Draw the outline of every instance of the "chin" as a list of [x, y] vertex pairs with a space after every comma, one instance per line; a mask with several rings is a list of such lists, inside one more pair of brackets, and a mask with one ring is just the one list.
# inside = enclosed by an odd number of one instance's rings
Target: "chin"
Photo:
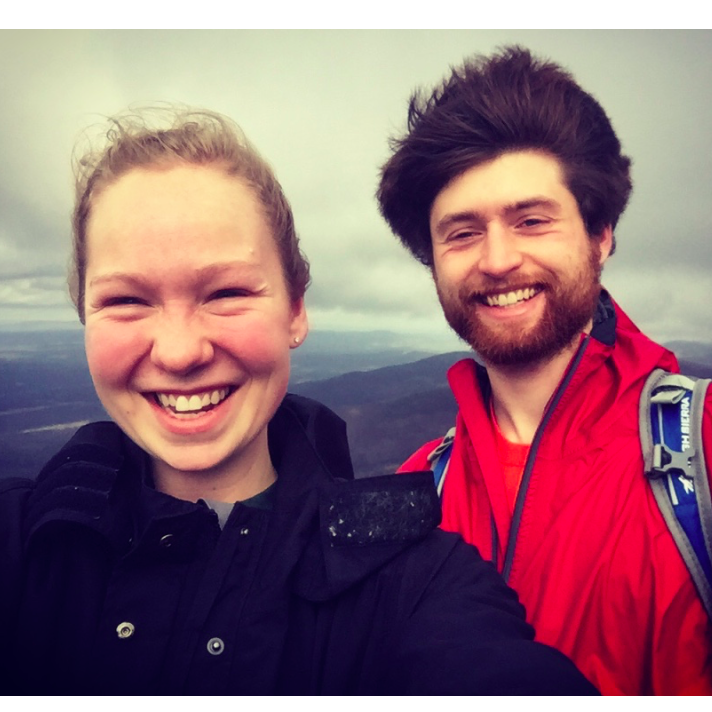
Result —
[[174, 470], [198, 475], [202, 472], [212, 472], [219, 468], [227, 466], [231, 461], [236, 459], [239, 453], [230, 452], [222, 453], [214, 446], [202, 447], [192, 446], [181, 452], [158, 453], [153, 459], [159, 461], [166, 466]]
[[153, 464], [154, 472], [156, 468], [164, 468], [171, 471], [188, 473], [199, 476], [203, 473], [213, 472], [228, 463], [234, 454], [233, 452], [222, 452], [220, 446], [214, 443], [197, 444], [193, 443], [184, 447], [172, 445], [152, 447], [150, 443], [140, 442], [136, 443], [148, 454]]

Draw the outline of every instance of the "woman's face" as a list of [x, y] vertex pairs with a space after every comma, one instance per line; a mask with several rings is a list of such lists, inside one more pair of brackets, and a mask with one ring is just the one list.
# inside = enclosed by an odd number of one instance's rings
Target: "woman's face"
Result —
[[177, 166], [166, 170], [134, 169], [106, 188], [95, 200], [87, 229], [86, 314], [85, 344], [90, 372], [103, 406], [124, 432], [151, 456], [156, 466], [184, 472], [231, 468], [264, 456], [267, 447], [266, 428], [286, 391], [289, 374], [289, 349], [306, 336], [307, 325], [303, 302], [291, 303], [274, 240], [257, 198], [246, 184], [210, 166]]

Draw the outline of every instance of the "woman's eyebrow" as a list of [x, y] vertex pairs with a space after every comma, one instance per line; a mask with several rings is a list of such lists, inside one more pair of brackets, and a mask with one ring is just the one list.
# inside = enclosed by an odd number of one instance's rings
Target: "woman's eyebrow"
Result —
[[[259, 265], [252, 262], [240, 260], [233, 260], [235, 261], [214, 263], [195, 269], [194, 273], [197, 280], [202, 281], [219, 276], [224, 273], [232, 272], [253, 273], [259, 269]], [[144, 285], [148, 280], [144, 275], [127, 272], [113, 272], [96, 276], [88, 282], [88, 286], [99, 286], [106, 283], [115, 282], [120, 282], [132, 284], [136, 286]]]
[[200, 280], [218, 276], [225, 273], [232, 272], [245, 272], [249, 273], [259, 270], [259, 265], [254, 262], [243, 260], [235, 260], [227, 262], [219, 262], [206, 265], [195, 270], [196, 275]]
[[88, 286], [99, 286], [105, 283], [118, 282], [128, 283], [138, 286], [142, 285], [145, 280], [139, 275], [123, 272], [115, 272], [96, 276], [88, 282]]

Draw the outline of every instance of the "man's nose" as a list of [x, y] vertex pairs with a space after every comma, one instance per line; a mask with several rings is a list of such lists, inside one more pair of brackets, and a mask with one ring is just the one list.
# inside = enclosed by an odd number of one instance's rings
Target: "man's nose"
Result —
[[153, 328], [152, 339], [151, 358], [154, 364], [163, 370], [180, 374], [185, 374], [205, 366], [212, 360], [214, 353], [213, 345], [199, 319], [189, 314], [163, 314], [158, 316]]
[[478, 266], [480, 271], [493, 277], [502, 277], [519, 268], [522, 264], [523, 260], [518, 237], [502, 226], [490, 226], [481, 244]]

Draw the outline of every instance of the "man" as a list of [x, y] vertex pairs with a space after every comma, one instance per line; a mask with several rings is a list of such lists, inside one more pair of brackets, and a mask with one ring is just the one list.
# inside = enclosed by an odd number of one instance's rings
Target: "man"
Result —
[[[516, 47], [466, 62], [426, 99], [417, 92], [410, 101], [407, 135], [393, 143], [394, 153], [383, 169], [378, 196], [383, 216], [410, 251], [431, 270], [448, 324], [480, 355], [484, 368], [469, 359], [453, 365], [448, 377], [460, 410], [442, 499], [444, 528], [459, 532], [491, 559], [520, 596], [539, 639], [567, 653], [594, 684], [607, 694], [712, 694], [712, 628], [643, 473], [637, 405], [646, 377], [657, 367], [677, 371], [676, 357], [641, 334], [600, 285], [601, 269], [615, 247], [614, 229], [631, 193], [630, 165], [603, 109], [559, 66], [533, 58], [527, 50]], [[430, 469], [435, 441], [424, 446], [403, 465], [403, 471]], [[712, 441], [712, 401], [708, 396], [705, 412], [704, 442]]]

